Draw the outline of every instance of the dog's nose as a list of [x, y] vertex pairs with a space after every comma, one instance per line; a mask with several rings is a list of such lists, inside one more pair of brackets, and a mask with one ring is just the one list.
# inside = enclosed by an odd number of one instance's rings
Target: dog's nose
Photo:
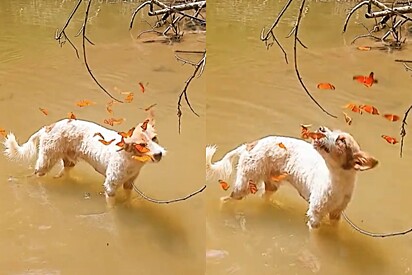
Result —
[[156, 161], [160, 161], [162, 157], [162, 153], [160, 152], [161, 153], [154, 154], [153, 157]]

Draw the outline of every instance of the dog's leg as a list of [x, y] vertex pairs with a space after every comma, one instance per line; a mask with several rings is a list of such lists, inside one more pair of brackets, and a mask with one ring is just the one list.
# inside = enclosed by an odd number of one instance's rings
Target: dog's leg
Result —
[[273, 183], [272, 183], [270, 179], [268, 179], [264, 181], [265, 188], [265, 192], [262, 194], [262, 198], [266, 201], [264, 202], [270, 202], [270, 199], [273, 194], [273, 193], [277, 191], [279, 187], [277, 184]]
[[345, 210], [351, 198], [351, 196], [350, 195], [346, 195], [343, 200], [342, 204], [336, 209], [330, 212], [329, 214], [329, 218], [332, 225], [336, 225], [339, 221], [341, 217], [342, 212]]
[[131, 193], [133, 189], [133, 184], [138, 175], [136, 175], [136, 176], [123, 183], [123, 188], [125, 192], [126, 196], [126, 202], [130, 202], [131, 194]]
[[63, 166], [59, 173], [54, 176], [54, 178], [60, 178], [64, 176], [69, 176], [70, 172], [75, 165], [75, 163], [65, 158], [63, 158]]
[[323, 218], [327, 213], [326, 208], [321, 205], [317, 205], [313, 203], [309, 203], [309, 208], [307, 212], [308, 220], [307, 224], [310, 229], [314, 229], [319, 228], [320, 224], [320, 223]]
[[58, 160], [58, 158], [52, 154], [53, 153], [49, 154], [45, 151], [40, 148], [37, 161], [36, 160], [35, 169], [35, 174], [38, 176], [43, 176], [51, 169], [52, 169]]
[[338, 209], [336, 210], [335, 210], [329, 213], [329, 216], [330, 222], [332, 225], [336, 225], [339, 221], [341, 217], [342, 211], [343, 210]]
[[126, 174], [127, 176], [127, 171], [120, 170], [116, 162], [111, 164], [108, 164], [108, 166], [106, 172], [106, 177], [105, 181], [103, 185], [105, 189], [105, 193], [106, 201], [108, 209], [112, 209], [114, 207], [115, 203], [115, 195], [116, 191], [121, 184], [127, 181]]

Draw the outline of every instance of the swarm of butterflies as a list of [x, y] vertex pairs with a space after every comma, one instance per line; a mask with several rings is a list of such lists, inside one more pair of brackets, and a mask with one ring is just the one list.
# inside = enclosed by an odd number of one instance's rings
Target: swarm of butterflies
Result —
[[[135, 128], [131, 128], [127, 133], [123, 132], [118, 132], [118, 134], [122, 136], [121, 141], [116, 144], [120, 149], [118, 151], [124, 150], [129, 152], [133, 152], [142, 154], [146, 153], [150, 151], [145, 145], [147, 144], [125, 143], [124, 138], [131, 137]], [[123, 118], [119, 118], [109, 117], [111, 118], [104, 119], [103, 123], [112, 126], [119, 125], [126, 120]], [[131, 103], [134, 98], [134, 93], [130, 92], [126, 92], [122, 91], [116, 87], [113, 88], [124, 96], [124, 103]], [[97, 103], [87, 99], [85, 99], [75, 102], [75, 106], [82, 108], [94, 105]], [[109, 140], [111, 141], [106, 141], [101, 133], [95, 133], [93, 137], [97, 136], [100, 137], [99, 142], [105, 145], [109, 145], [115, 141], [115, 139]], [[131, 157], [141, 162], [149, 161], [152, 159], [149, 155], [145, 155], [141, 156], [136, 155]], [[106, 105], [106, 110], [109, 114], [113, 116], [114, 112], [113, 111], [114, 100], [110, 100]], [[69, 112], [66, 117], [70, 120], [76, 120], [77, 116], [73, 112]], [[148, 84], [147, 82], [145, 86], [142, 82], [138, 82], [139, 86], [142, 93], [144, 93]], [[45, 108], [39, 107], [39, 111], [45, 115], [45, 116], [49, 115], [49, 110]], [[143, 131], [146, 131], [149, 120], [145, 120], [141, 127]], [[0, 136], [6, 137], [6, 130], [0, 127]], [[157, 104], [153, 104], [143, 110], [147, 112]]]
[[[127, 131], [129, 132], [118, 132], [118, 133], [121, 137], [121, 141], [115, 144], [119, 147], [118, 152], [123, 150], [127, 152], [142, 154], [148, 153], [150, 150], [145, 146], [148, 146], [144, 143], [126, 143], [123, 139], [131, 137], [135, 129], [135, 127], [132, 128]], [[152, 160], [152, 157], [149, 155], [133, 155], [132, 158], [138, 161], [142, 162], [146, 162]], [[93, 137], [99, 136], [97, 137], [100, 137], [99, 142], [100, 142], [106, 146], [111, 144], [117, 139], [113, 139], [109, 141], [106, 141], [104, 137], [101, 133], [98, 132], [93, 135]], [[149, 119], [147, 119], [142, 123], [141, 127], [143, 131], [147, 131], [147, 126], [149, 122]]]
[[[379, 110], [374, 106], [361, 104], [349, 103], [342, 107], [358, 114], [368, 113], [372, 115], [380, 115]], [[353, 76], [353, 80], [354, 80], [364, 85], [365, 87], [370, 88], [376, 83], [378, 83], [377, 78], [376, 80], [372, 71], [368, 76], [359, 75]], [[301, 124], [301, 138], [306, 139], [314, 139], [314, 140], [322, 138], [325, 136], [323, 133], [317, 132], [312, 132], [308, 129], [312, 126], [310, 125], [305, 125]], [[381, 115], [382, 117], [392, 122], [400, 121], [400, 116], [393, 114], [386, 113]], [[317, 86], [318, 89], [327, 90], [336, 90], [335, 86], [330, 83], [319, 83]], [[381, 135], [382, 138], [388, 143], [393, 145], [398, 143], [398, 140], [394, 137], [386, 135]], [[282, 173], [272, 177], [272, 181], [278, 182], [284, 180], [289, 175], [286, 173]], [[248, 184], [250, 193], [254, 194], [258, 191], [256, 184], [250, 180]], [[230, 188], [229, 184], [223, 180], [218, 180], [219, 183], [222, 189], [226, 191]], [[352, 119], [347, 113], [343, 112], [344, 117], [345, 121], [348, 125], [352, 125]], [[287, 148], [281, 143], [278, 144], [278, 146], [283, 149], [287, 150]], [[361, 50], [369, 50], [371, 49], [362, 48]]]
[[[350, 103], [342, 107], [356, 113], [363, 114], [364, 112], [368, 113], [372, 115], [380, 115], [380, 113], [376, 107], [371, 105], [367, 105]], [[372, 87], [372, 85], [379, 82], [374, 78], [374, 73], [372, 72], [367, 76], [359, 75], [353, 76], [353, 80], [354, 80], [362, 84], [368, 88]], [[400, 121], [400, 116], [393, 114], [386, 113], [381, 115], [382, 117], [392, 122]], [[334, 90], [336, 87], [329, 83], [319, 83], [317, 86], [318, 89], [327, 89]], [[391, 144], [397, 144], [398, 140], [394, 137], [386, 135], [381, 135], [382, 138], [387, 142]], [[345, 121], [348, 125], [352, 125], [352, 119], [347, 113], [343, 112], [344, 117]]]

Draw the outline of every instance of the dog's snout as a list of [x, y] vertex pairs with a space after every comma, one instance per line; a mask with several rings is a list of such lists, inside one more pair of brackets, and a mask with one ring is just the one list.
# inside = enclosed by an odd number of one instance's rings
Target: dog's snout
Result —
[[162, 157], [162, 152], [159, 153], [155, 154], [154, 153], [153, 157], [156, 161], [160, 161]]

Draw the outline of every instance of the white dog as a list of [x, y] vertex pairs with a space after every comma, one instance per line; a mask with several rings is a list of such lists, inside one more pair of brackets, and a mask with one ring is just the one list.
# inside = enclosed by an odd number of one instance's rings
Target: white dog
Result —
[[56, 176], [59, 177], [70, 170], [80, 160], [86, 161], [99, 173], [105, 176], [104, 188], [108, 207], [113, 207], [115, 192], [122, 184], [129, 198], [135, 180], [146, 161], [158, 162], [166, 152], [158, 143], [153, 119], [148, 119], [144, 122], [129, 130], [129, 133], [119, 133], [91, 122], [73, 119], [64, 119], [42, 128], [31, 136], [27, 142], [20, 146], [11, 132], [4, 141], [5, 149], [5, 155], [14, 160], [31, 160], [38, 152], [38, 156], [35, 166], [35, 174], [42, 177], [58, 162], [63, 162], [63, 170]]
[[328, 214], [331, 221], [339, 221], [342, 212], [347, 206], [352, 197], [357, 171], [369, 170], [377, 165], [378, 161], [362, 150], [358, 144], [350, 134], [338, 130], [332, 131], [325, 127], [320, 127], [317, 133], [321, 133], [325, 136], [316, 140], [311, 144], [302, 140], [290, 137], [272, 136], [266, 137], [251, 143], [242, 145], [227, 154], [219, 161], [212, 165], [211, 160], [216, 150], [215, 146], [208, 146], [206, 150], [206, 179], [223, 180], [229, 179], [236, 159], [238, 159], [236, 179], [232, 193], [227, 197], [222, 198], [222, 202], [232, 199], [240, 200], [249, 193], [250, 183], [264, 182], [265, 188], [264, 198], [268, 199], [272, 193], [278, 189], [282, 181], [287, 181], [296, 188], [300, 195], [310, 204], [307, 212], [309, 228], [317, 228], [324, 216]]

